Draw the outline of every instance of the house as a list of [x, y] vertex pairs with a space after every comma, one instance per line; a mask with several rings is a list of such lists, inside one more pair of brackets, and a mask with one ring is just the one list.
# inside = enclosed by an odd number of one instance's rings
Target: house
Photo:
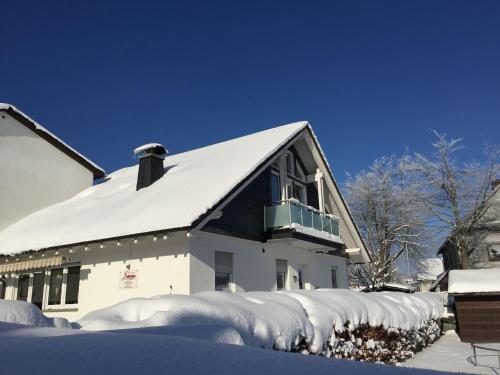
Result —
[[418, 289], [421, 291], [429, 291], [440, 276], [444, 271], [443, 267], [443, 263], [442, 259], [435, 257], [437, 258], [430, 258], [424, 259], [420, 261], [420, 270], [417, 274], [417, 279]]
[[4, 279], [4, 298], [26, 300], [39, 306], [47, 315], [77, 319], [90, 311], [114, 304], [125, 299], [173, 293], [186, 294], [213, 290], [238, 291], [331, 288], [347, 288], [347, 264], [369, 262], [369, 256], [311, 126], [306, 122], [298, 122], [167, 157], [165, 148], [156, 142], [135, 149], [140, 164], [114, 172], [95, 185], [82, 190], [75, 195], [22, 218], [0, 232], [0, 273]]
[[67, 199], [92, 185], [93, 180], [104, 177], [105, 171], [62, 141], [12, 105], [0, 103], [0, 169], [2, 173], [2, 178], [0, 182], [0, 231], [20, 219], [40, 209]]
[[[486, 201], [488, 207], [484, 215], [478, 223], [474, 225], [469, 235], [469, 240], [471, 244], [471, 251], [469, 255], [470, 268], [477, 269], [496, 268], [500, 267], [500, 180], [494, 180], [492, 183], [492, 190]], [[438, 256], [442, 256], [445, 271], [432, 286], [430, 290], [434, 290], [439, 286], [441, 290], [447, 290], [448, 282], [448, 274], [450, 270], [461, 269], [460, 259], [455, 244], [447, 237], [440, 247], [437, 253]]]

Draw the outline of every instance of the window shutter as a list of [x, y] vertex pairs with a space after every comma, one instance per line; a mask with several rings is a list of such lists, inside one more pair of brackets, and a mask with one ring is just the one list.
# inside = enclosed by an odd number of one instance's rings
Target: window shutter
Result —
[[233, 272], [233, 255], [232, 253], [224, 252], [217, 252], [216, 250], [215, 255], [215, 272], [227, 273], [232, 274]]
[[287, 260], [277, 259], [276, 260], [276, 272], [279, 273], [287, 273]]

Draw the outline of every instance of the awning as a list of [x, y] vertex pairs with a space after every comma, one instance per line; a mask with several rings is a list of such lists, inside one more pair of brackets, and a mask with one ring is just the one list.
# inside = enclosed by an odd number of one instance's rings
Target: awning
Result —
[[13, 272], [23, 271], [28, 270], [49, 267], [58, 266], [62, 264], [62, 256], [52, 257], [36, 259], [32, 259], [23, 261], [18, 261], [0, 264], [0, 273]]

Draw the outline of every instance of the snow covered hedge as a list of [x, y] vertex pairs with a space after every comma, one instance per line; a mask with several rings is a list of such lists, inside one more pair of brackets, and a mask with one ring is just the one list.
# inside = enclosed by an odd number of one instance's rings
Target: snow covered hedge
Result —
[[440, 333], [437, 321], [443, 314], [443, 301], [440, 296], [432, 293], [407, 294], [394, 292], [364, 293], [339, 289], [322, 289], [315, 291], [261, 292], [236, 293], [206, 292], [189, 296], [171, 295], [128, 300], [108, 308], [91, 312], [74, 325], [86, 330], [113, 330], [163, 326], [169, 326], [175, 329], [187, 326], [191, 332], [208, 327], [216, 327], [238, 333], [225, 336], [226, 342], [264, 348], [362, 360], [392, 363], [405, 359], [437, 339]]

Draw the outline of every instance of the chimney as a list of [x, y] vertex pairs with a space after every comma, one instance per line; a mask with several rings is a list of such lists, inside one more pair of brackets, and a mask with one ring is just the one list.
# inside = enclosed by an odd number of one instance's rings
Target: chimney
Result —
[[493, 190], [500, 185], [500, 179], [494, 179], [493, 181], [492, 179], [491, 186], [492, 190]]
[[151, 143], [139, 147], [134, 150], [134, 156], [139, 157], [139, 169], [136, 188], [138, 190], [150, 186], [164, 175], [163, 161], [166, 153], [168, 152], [163, 145], [156, 143]]

